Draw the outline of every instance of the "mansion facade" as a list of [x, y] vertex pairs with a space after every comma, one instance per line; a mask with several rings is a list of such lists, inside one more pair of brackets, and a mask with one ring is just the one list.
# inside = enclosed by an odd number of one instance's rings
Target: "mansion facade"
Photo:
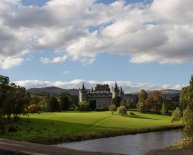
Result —
[[100, 85], [102, 84], [97, 84], [95, 88], [96, 89], [86, 89], [83, 82], [82, 88], [79, 89], [79, 102], [81, 102], [85, 101], [90, 103], [91, 102], [95, 104], [96, 104], [96, 109], [104, 108], [108, 108], [111, 103], [112, 103], [112, 99], [118, 96], [122, 98], [124, 95], [124, 91], [123, 93], [122, 87], [118, 87], [117, 83], [115, 83], [115, 85], [112, 89], [112, 93], [108, 84]]

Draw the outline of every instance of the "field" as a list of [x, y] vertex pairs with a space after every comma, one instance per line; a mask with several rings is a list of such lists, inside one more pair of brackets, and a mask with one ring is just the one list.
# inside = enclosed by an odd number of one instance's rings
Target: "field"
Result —
[[52, 144], [62, 142], [73, 141], [87, 139], [103, 137], [119, 135], [126, 134], [132, 134], [142, 132], [155, 131], [173, 128], [178, 127], [183, 125], [179, 122], [171, 124], [171, 116], [166, 116], [151, 114], [143, 114], [135, 112], [136, 115], [128, 115], [127, 117], [123, 117], [117, 114], [112, 115], [110, 112], [57, 112], [55, 113], [48, 113], [34, 114], [30, 114], [29, 118], [23, 117], [19, 122], [11, 124], [6, 124], [6, 129], [4, 133], [0, 134], [0, 138], [4, 138], [18, 140], [28, 141], [37, 143]]

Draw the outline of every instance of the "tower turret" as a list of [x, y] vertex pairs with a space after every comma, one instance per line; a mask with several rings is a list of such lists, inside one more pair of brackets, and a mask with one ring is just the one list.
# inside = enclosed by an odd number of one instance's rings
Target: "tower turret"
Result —
[[112, 99], [118, 96], [119, 96], [120, 91], [118, 87], [117, 82], [115, 82], [115, 86], [113, 90], [112, 91]]
[[82, 88], [79, 88], [79, 102], [81, 102], [86, 101], [86, 97], [87, 91], [84, 85], [84, 82], [82, 85]]

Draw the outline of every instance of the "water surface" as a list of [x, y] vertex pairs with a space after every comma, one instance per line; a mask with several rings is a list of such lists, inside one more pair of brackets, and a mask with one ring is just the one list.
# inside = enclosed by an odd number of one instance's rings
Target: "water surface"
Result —
[[145, 133], [133, 135], [116, 136], [118, 137], [105, 138], [90, 140], [86, 140], [84, 141], [67, 143], [59, 144], [56, 146], [67, 148], [79, 150], [83, 150], [99, 152], [106, 152], [123, 154], [138, 155], [142, 155], [146, 152], [153, 149], [161, 149], [165, 147], [170, 144], [174, 143], [182, 138], [183, 138], [183, 133], [181, 129], [177, 129], [179, 130], [175, 130], [156, 132]]

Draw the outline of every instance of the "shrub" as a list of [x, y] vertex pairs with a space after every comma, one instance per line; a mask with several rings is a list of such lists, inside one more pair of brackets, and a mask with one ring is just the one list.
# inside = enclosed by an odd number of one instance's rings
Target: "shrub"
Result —
[[79, 105], [79, 110], [82, 111], [90, 111], [91, 109], [89, 107], [89, 103], [88, 103], [84, 101], [82, 102], [80, 102]]
[[78, 111], [80, 109], [75, 105], [74, 104], [70, 106], [69, 111]]
[[125, 106], [121, 106], [117, 108], [118, 115], [119, 114], [122, 116], [126, 116], [127, 114], [127, 110]]
[[[192, 137], [193, 139], [193, 105], [192, 105], [189, 103], [187, 107], [184, 111], [183, 114], [184, 118], [182, 119], [184, 119], [185, 129], [184, 127], [184, 132], [187, 137]], [[192, 143], [193, 145], [193, 142]]]
[[35, 104], [32, 104], [28, 106], [27, 111], [29, 113], [37, 113], [41, 110], [40, 106]]
[[5, 128], [5, 126], [4, 122], [0, 120], [0, 133], [4, 132]]
[[8, 132], [17, 132], [17, 128], [13, 126], [11, 126], [8, 128]]
[[109, 107], [109, 112], [110, 110], [113, 115], [114, 113], [117, 109], [116, 105], [115, 104], [111, 104]]
[[46, 112], [48, 112], [48, 107], [46, 103], [45, 103], [41, 105], [40, 106], [41, 111]]
[[179, 121], [181, 118], [181, 112], [179, 108], [177, 106], [176, 110], [173, 111], [172, 116], [172, 120], [171, 118], [172, 123], [176, 121]]
[[99, 107], [95, 109], [97, 110], [95, 111], [107, 111], [109, 109], [104, 107]]

